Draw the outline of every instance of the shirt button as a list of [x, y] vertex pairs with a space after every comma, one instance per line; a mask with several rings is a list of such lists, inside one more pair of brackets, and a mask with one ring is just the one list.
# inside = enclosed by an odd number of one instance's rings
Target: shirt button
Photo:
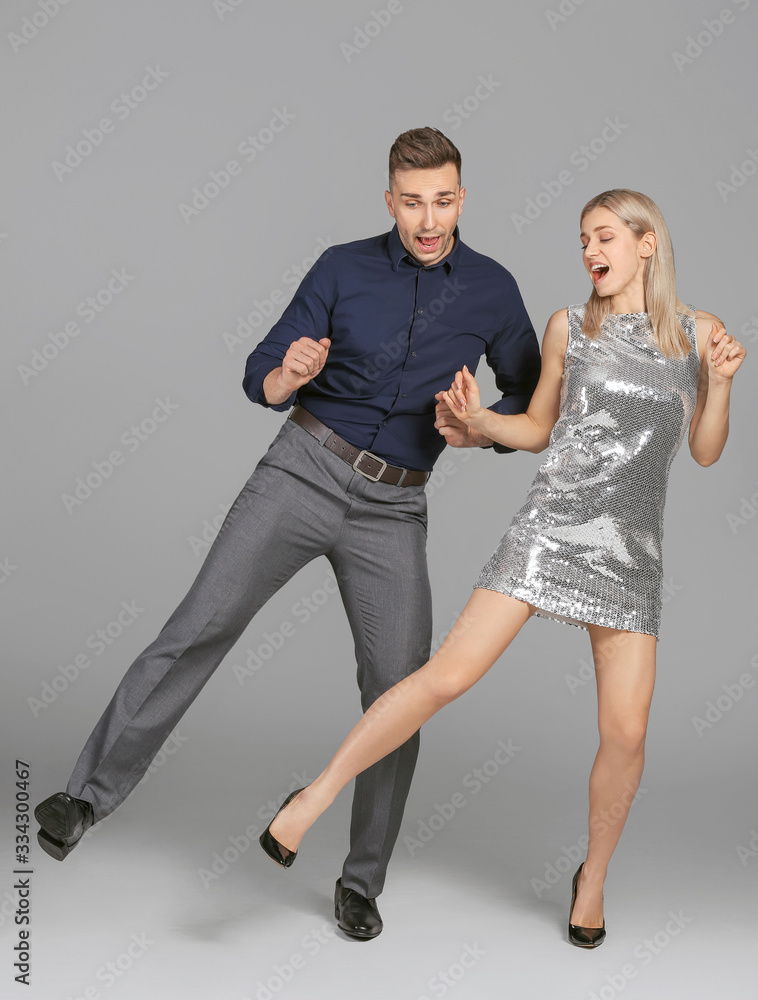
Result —
[[402, 393], [402, 398], [406, 398], [407, 397], [407, 393]]
[[411, 356], [414, 357], [418, 356], [417, 355], [415, 351], [413, 352], [411, 352]]
[[417, 311], [417, 312], [419, 315], [423, 314], [423, 309], [421, 308], [420, 307]]

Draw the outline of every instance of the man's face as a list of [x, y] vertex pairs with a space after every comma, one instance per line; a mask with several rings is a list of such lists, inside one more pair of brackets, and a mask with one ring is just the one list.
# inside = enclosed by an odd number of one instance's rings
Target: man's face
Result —
[[391, 189], [384, 194], [390, 215], [396, 220], [399, 236], [404, 246], [414, 259], [425, 265], [437, 263], [452, 250], [454, 242], [453, 234], [463, 207], [465, 188], [460, 188], [456, 167], [452, 162], [439, 168], [399, 170], [395, 173]]

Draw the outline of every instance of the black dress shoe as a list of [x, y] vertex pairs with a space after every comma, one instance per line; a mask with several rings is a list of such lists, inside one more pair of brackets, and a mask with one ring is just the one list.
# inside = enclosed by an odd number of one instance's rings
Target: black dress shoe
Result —
[[294, 862], [297, 856], [297, 851], [291, 851], [278, 842], [270, 833], [270, 827], [279, 814], [304, 788], [299, 788], [291, 793], [282, 803], [274, 817], [259, 838], [259, 842], [264, 851], [278, 864], [285, 868], [290, 867]]
[[594, 948], [600, 945], [606, 937], [605, 920], [602, 927], [584, 927], [570, 923], [576, 898], [578, 878], [583, 867], [584, 861], [576, 871], [572, 883], [572, 894], [568, 930], [568, 938], [570, 943], [583, 948]]
[[41, 827], [37, 834], [38, 842], [45, 852], [56, 860], [62, 861], [71, 851], [94, 822], [92, 805], [87, 801], [73, 797], [64, 792], [53, 794], [42, 802], [34, 809], [34, 814]]
[[365, 939], [370, 939], [379, 935], [384, 927], [374, 898], [366, 898], [356, 891], [342, 886], [341, 879], [337, 879], [335, 893], [335, 915], [339, 927], [347, 934], [356, 938]]

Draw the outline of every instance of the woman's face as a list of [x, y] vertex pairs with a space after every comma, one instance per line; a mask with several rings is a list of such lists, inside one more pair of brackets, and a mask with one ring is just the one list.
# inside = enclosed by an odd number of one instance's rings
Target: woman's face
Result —
[[655, 237], [653, 233], [645, 233], [641, 239], [610, 209], [603, 206], [589, 211], [583, 218], [580, 238], [583, 248], [583, 261], [598, 295], [603, 297], [644, 292], [643, 279], [645, 260], [655, 250]]

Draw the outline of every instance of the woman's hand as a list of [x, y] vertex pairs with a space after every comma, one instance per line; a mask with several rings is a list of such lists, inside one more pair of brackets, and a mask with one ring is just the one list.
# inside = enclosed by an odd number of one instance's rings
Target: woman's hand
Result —
[[697, 462], [703, 466], [710, 466], [720, 458], [727, 439], [729, 427], [729, 406], [732, 378], [746, 356], [746, 349], [726, 332], [724, 325], [718, 317], [703, 311], [698, 311], [699, 344], [705, 341], [702, 358], [696, 405], [690, 425], [689, 436], [690, 451]]
[[746, 349], [732, 336], [728, 334], [723, 326], [713, 323], [706, 347], [709, 379], [715, 378], [728, 380], [732, 378], [746, 356]]
[[455, 417], [470, 426], [474, 426], [484, 411], [480, 403], [480, 395], [478, 385], [465, 364], [462, 370], [457, 372], [450, 389], [440, 394], [449, 407]]

